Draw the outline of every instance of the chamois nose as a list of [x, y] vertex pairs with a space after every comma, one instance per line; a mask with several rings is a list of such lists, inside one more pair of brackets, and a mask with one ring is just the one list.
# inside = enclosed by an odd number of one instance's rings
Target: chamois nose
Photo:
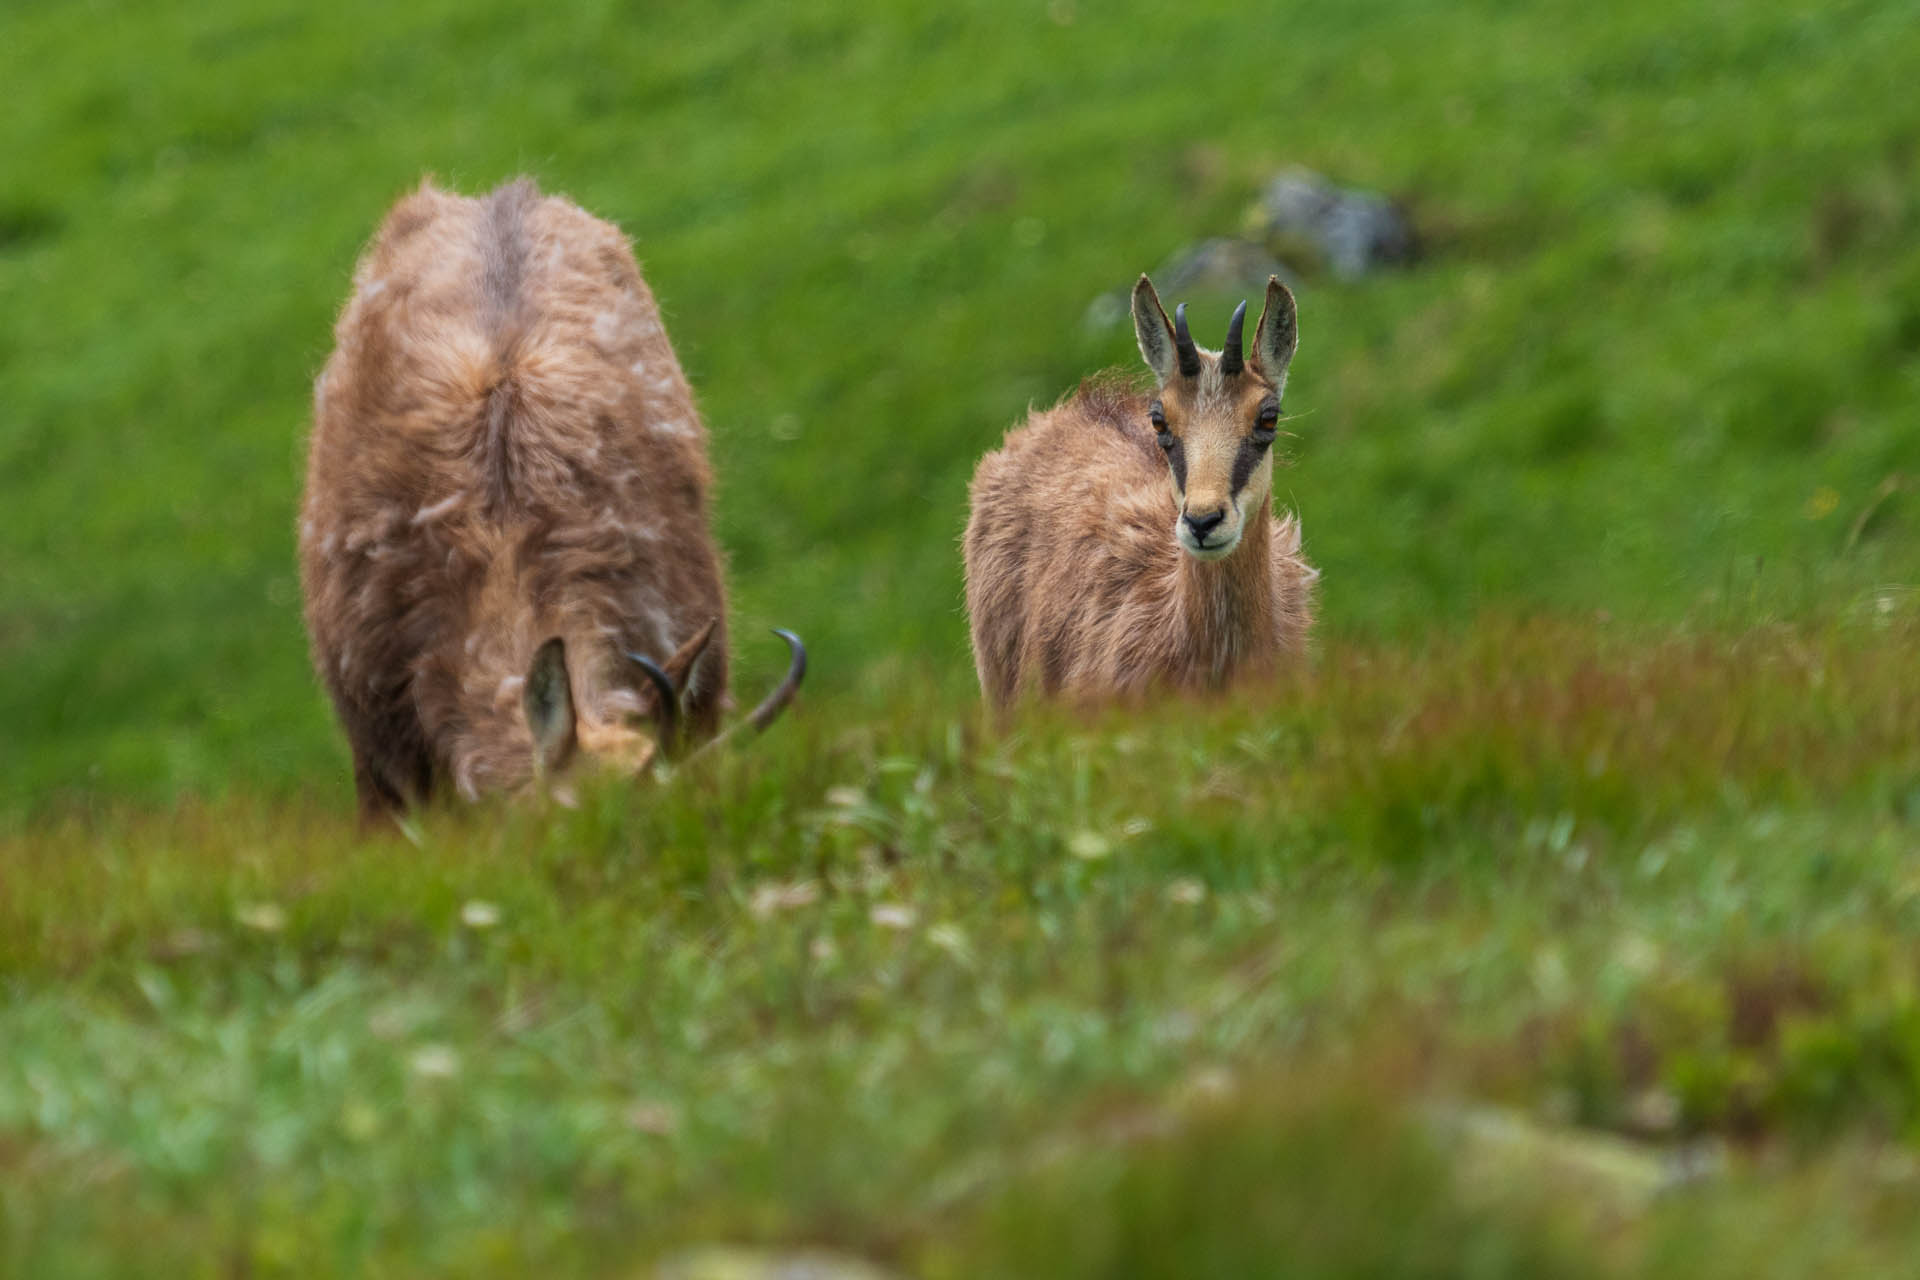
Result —
[[1184, 520], [1196, 542], [1204, 544], [1211, 533], [1225, 519], [1226, 511], [1222, 508], [1201, 515], [1190, 511], [1184, 514]]

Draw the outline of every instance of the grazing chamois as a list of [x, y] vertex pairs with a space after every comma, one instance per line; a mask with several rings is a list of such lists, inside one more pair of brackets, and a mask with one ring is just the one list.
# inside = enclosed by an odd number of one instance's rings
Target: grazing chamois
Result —
[[[727, 692], [722, 562], [709, 530], [706, 433], [650, 292], [620, 231], [523, 179], [475, 199], [423, 186], [395, 205], [356, 268], [353, 293], [335, 327], [336, 346], [317, 383], [299, 543], [305, 605], [314, 661], [348, 736], [362, 818], [370, 821], [424, 800], [448, 783], [463, 796], [520, 789], [591, 759], [637, 774], [660, 752], [715, 733]], [[786, 704], [805, 666], [799, 642], [784, 633], [794, 659], [786, 681], [749, 719], [760, 729]]]
[[1238, 675], [1268, 671], [1303, 647], [1316, 572], [1301, 558], [1299, 520], [1271, 514], [1272, 451], [1288, 368], [1298, 343], [1295, 298], [1277, 278], [1270, 280], [1250, 359], [1242, 355], [1243, 302], [1233, 315], [1221, 353], [1198, 349], [1187, 329], [1184, 303], [1171, 324], [1145, 274], [1133, 291], [1132, 310], [1138, 346], [1157, 383], [1152, 395], [1134, 391], [1114, 378], [1090, 380], [1052, 409], [1035, 412], [980, 462], [970, 489], [971, 513], [964, 537], [967, 600], [977, 670], [985, 699], [998, 710], [1026, 692], [1083, 699], [1130, 695], [1157, 685], [1189, 690], [1219, 687]]

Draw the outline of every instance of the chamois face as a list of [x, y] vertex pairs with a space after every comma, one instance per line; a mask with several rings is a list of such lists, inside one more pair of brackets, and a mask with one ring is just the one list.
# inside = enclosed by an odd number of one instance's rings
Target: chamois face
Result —
[[715, 623], [710, 621], [661, 667], [638, 655], [628, 655], [644, 696], [624, 689], [606, 700], [619, 706], [589, 709], [576, 706], [575, 686], [568, 672], [565, 640], [557, 635], [545, 642], [535, 654], [523, 687], [523, 708], [532, 741], [536, 777], [547, 783], [562, 800], [570, 799], [569, 780], [592, 773], [638, 776], [662, 753], [675, 745], [681, 695], [687, 676], [713, 634]]
[[1245, 303], [1233, 315], [1221, 353], [1198, 350], [1186, 329], [1184, 303], [1170, 324], [1149, 280], [1143, 275], [1134, 289], [1132, 309], [1140, 351], [1159, 384], [1149, 409], [1149, 421], [1167, 458], [1176, 508], [1174, 535], [1183, 550], [1200, 561], [1227, 557], [1239, 544], [1248, 514], [1270, 500], [1273, 445], [1288, 366], [1298, 342], [1294, 297], [1277, 278], [1270, 279], [1251, 358], [1242, 357], [1241, 340]]

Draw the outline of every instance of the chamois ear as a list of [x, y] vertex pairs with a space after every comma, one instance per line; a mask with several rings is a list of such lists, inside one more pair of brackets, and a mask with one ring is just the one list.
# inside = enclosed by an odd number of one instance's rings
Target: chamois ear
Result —
[[539, 772], [550, 773], [564, 766], [577, 748], [576, 718], [567, 666], [564, 640], [556, 635], [546, 641], [535, 654], [524, 683], [523, 706], [533, 741], [536, 766]]
[[1154, 374], [1158, 385], [1164, 386], [1173, 378], [1177, 365], [1177, 352], [1172, 326], [1147, 275], [1142, 273], [1133, 291], [1131, 307], [1138, 346], [1145, 361]]
[[1264, 306], [1254, 340], [1253, 358], [1261, 373], [1278, 388], [1283, 389], [1289, 364], [1297, 348], [1297, 311], [1294, 297], [1288, 288], [1276, 277], [1270, 277]]

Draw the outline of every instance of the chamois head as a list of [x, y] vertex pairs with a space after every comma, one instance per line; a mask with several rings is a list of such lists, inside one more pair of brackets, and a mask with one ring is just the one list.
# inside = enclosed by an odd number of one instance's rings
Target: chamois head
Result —
[[1260, 510], [1270, 500], [1273, 443], [1289, 364], [1297, 345], [1296, 307], [1292, 294], [1276, 277], [1270, 279], [1250, 358], [1242, 354], [1242, 331], [1246, 305], [1243, 301], [1230, 319], [1224, 349], [1217, 354], [1197, 348], [1187, 328], [1184, 303], [1171, 324], [1149, 279], [1143, 273], [1132, 294], [1132, 311], [1138, 345], [1158, 384], [1148, 415], [1169, 464], [1177, 511], [1174, 536], [1185, 551], [1200, 561], [1225, 558], [1240, 542], [1248, 513]]
[[[658, 758], [673, 758], [680, 744], [681, 702], [689, 672], [707, 647], [718, 621], [709, 621], [662, 665], [642, 655], [627, 653], [636, 680], [635, 697], [621, 701], [624, 709], [610, 716], [577, 706], [563, 637], [556, 635], [542, 644], [534, 656], [523, 687], [523, 707], [532, 742], [536, 777], [553, 783], [584, 768], [639, 777]], [[790, 669], [781, 684], [748, 716], [747, 723], [758, 732], [771, 723], [792, 699], [805, 673], [806, 653], [798, 638], [790, 632], [775, 630], [790, 649]]]

